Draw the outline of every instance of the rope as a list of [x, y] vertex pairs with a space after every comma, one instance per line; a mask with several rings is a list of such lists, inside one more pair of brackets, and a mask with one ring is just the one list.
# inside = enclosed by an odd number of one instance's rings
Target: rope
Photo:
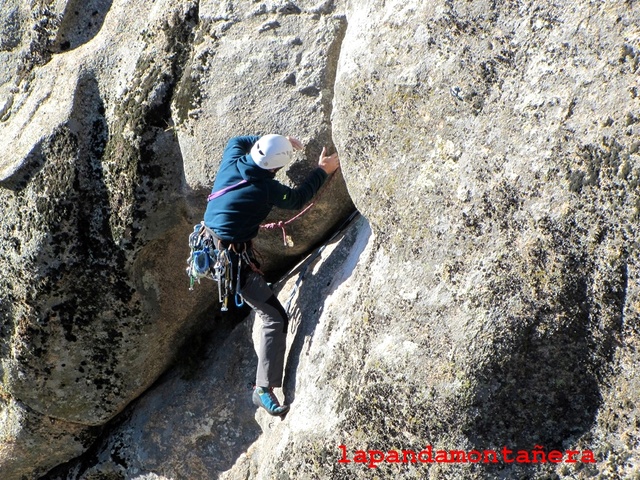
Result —
[[276, 222], [269, 223], [260, 225], [260, 228], [271, 230], [278, 228], [282, 229], [283, 242], [284, 246], [288, 247], [287, 239], [286, 226], [300, 218], [314, 206], [318, 201], [328, 186], [335, 176], [335, 174], [332, 174], [328, 181], [324, 184], [319, 194], [316, 195], [315, 200], [293, 217], [286, 221], [281, 220]]
[[310, 204], [300, 212], [289, 220], [285, 221], [280, 220], [280, 221], [260, 225], [260, 227], [269, 230], [278, 228], [282, 229], [283, 241], [285, 247], [289, 246], [287, 242], [286, 226], [301, 217], [309, 210], [314, 206], [317, 200]]

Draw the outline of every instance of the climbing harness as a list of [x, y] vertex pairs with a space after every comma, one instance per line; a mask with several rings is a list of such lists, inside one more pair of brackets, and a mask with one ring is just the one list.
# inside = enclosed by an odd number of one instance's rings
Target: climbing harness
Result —
[[200, 278], [209, 278], [217, 282], [219, 301], [222, 305], [221, 310], [228, 311], [229, 300], [232, 296], [236, 306], [241, 308], [244, 304], [244, 299], [242, 295], [242, 276], [248, 267], [255, 273], [263, 274], [250, 254], [252, 250], [250, 242], [226, 245], [216, 237], [213, 231], [202, 222], [194, 226], [194, 230], [189, 238], [189, 245], [191, 250], [186, 271], [190, 279], [190, 286], [188, 290], [192, 290], [196, 282], [200, 283]]
[[[225, 248], [222, 242], [208, 226], [203, 221], [195, 226], [189, 238], [190, 255], [187, 261], [187, 267], [186, 272], [190, 280], [189, 290], [193, 290], [196, 282], [200, 283], [200, 278], [209, 278], [217, 282], [219, 300], [222, 305], [221, 311], [228, 311], [229, 299], [233, 295], [236, 306], [240, 307], [244, 305], [244, 300], [241, 293], [241, 287], [243, 264], [257, 270], [247, 251], [247, 243], [243, 244], [242, 252], [238, 252], [234, 243]], [[223, 195], [229, 191], [248, 183], [246, 179], [212, 193], [206, 199], [210, 201]], [[236, 270], [234, 279], [234, 269]]]

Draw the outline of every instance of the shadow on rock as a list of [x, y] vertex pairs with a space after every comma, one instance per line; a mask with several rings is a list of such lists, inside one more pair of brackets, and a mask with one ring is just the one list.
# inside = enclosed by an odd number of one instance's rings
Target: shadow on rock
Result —
[[[565, 274], [558, 304], [552, 302], [546, 306], [530, 305], [532, 313], [529, 317], [508, 318], [502, 332], [496, 336], [488, 362], [473, 374], [478, 385], [473, 394], [472, 404], [475, 418], [468, 427], [466, 433], [473, 445], [482, 448], [499, 448], [503, 446], [530, 451], [538, 445], [547, 450], [557, 449], [563, 451], [592, 428], [602, 401], [601, 385], [609, 372], [622, 326], [627, 278], [626, 266], [622, 265], [613, 282], [618, 286], [609, 285], [604, 294], [593, 294], [594, 279], [578, 272]], [[577, 263], [567, 266], [566, 272], [575, 272]]]
[[87, 43], [95, 37], [101, 29], [106, 16], [111, 8], [113, 0], [71, 0], [67, 4], [62, 17], [55, 44], [52, 48], [56, 51], [62, 52], [75, 49]]
[[[330, 240], [325, 245], [330, 248], [335, 242], [335, 246], [326, 257], [321, 256], [325, 247], [321, 247], [292, 272], [291, 277], [297, 274], [295, 287], [289, 302], [291, 306], [285, 305], [289, 310], [289, 335], [294, 335], [286, 362], [283, 388], [285, 395], [285, 403], [291, 403], [295, 400], [296, 384], [296, 373], [302, 357], [310, 349], [318, 322], [323, 312], [325, 300], [349, 275], [343, 272], [348, 257], [360, 254], [351, 250], [360, 231], [360, 222], [355, 221], [334, 240]], [[321, 265], [316, 269], [319, 261]]]
[[130, 478], [135, 474], [153, 472], [157, 474], [183, 478], [216, 478], [222, 472], [230, 469], [250, 445], [254, 443], [262, 432], [255, 418], [255, 408], [251, 401], [251, 392], [245, 380], [254, 374], [256, 365], [251, 335], [251, 317], [243, 319], [247, 311], [228, 312], [222, 319], [213, 306], [199, 318], [200, 327], [180, 350], [175, 367], [157, 381], [155, 385], [111, 424], [103, 435], [103, 440], [83, 456], [50, 472], [43, 480], [69, 480], [103, 475], [105, 471], [114, 472], [114, 478]]

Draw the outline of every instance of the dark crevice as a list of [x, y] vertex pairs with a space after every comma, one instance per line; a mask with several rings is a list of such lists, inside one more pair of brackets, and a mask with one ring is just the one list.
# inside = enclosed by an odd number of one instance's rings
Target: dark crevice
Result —
[[113, 0], [71, 0], [66, 4], [64, 12], [63, 11], [55, 40], [50, 49], [55, 53], [60, 52], [64, 52], [75, 49], [89, 42], [98, 34], [102, 27], [105, 19], [112, 5]]

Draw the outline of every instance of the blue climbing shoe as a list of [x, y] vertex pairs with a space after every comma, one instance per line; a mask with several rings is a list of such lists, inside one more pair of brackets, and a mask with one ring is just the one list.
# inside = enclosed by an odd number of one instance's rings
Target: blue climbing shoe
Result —
[[277, 416], [281, 416], [288, 412], [289, 408], [289, 405], [280, 405], [277, 398], [273, 392], [273, 388], [255, 387], [253, 393], [252, 398], [253, 402], [256, 406], [264, 408], [270, 415]]

